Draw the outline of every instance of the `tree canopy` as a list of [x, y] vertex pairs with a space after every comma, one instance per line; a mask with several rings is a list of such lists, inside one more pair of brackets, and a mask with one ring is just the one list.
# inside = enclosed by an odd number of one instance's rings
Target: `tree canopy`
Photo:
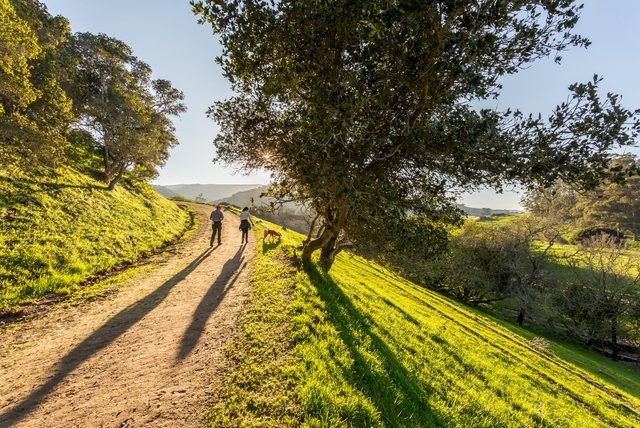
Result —
[[70, 32], [67, 20], [61, 16], [54, 17], [49, 14], [44, 4], [36, 0], [1, 0], [0, 5], [0, 118], [1, 135], [0, 163], [29, 163], [35, 160], [49, 162], [59, 157], [62, 150], [67, 144], [64, 136], [68, 126], [74, 120], [71, 110], [71, 101], [61, 86], [66, 79], [65, 56], [63, 46]]
[[162, 79], [151, 80], [151, 67], [133, 55], [131, 48], [123, 42], [103, 34], [79, 33], [74, 36], [71, 49], [77, 61], [77, 66], [71, 91], [79, 119], [78, 126], [92, 135], [96, 146], [102, 153], [106, 180], [111, 190], [127, 170], [132, 168], [142, 178], [154, 178], [157, 174], [157, 168], [165, 163], [169, 155], [167, 150], [177, 144], [174, 127], [169, 117], [186, 111], [183, 93], [172, 87], [171, 82]]
[[237, 166], [244, 171], [267, 169], [273, 176], [272, 195], [282, 199], [303, 202], [320, 216], [318, 238], [306, 242], [303, 259], [320, 249], [322, 265], [328, 269], [339, 250], [349, 245], [381, 254], [415, 241], [402, 230], [404, 221], [414, 216], [439, 224], [456, 223], [457, 216], [450, 190], [487, 186], [499, 189], [507, 183], [549, 185], [559, 178], [591, 188], [612, 171], [607, 168], [612, 147], [632, 144], [638, 129], [637, 114], [621, 107], [617, 96], [609, 93], [603, 100], [596, 91], [599, 80], [570, 86], [571, 94], [548, 118], [523, 116], [519, 111], [474, 110], [471, 101], [500, 94], [499, 76], [515, 73], [532, 61], [553, 55], [560, 62], [559, 54], [569, 46], [587, 46], [588, 40], [572, 33], [581, 9], [570, 0], [478, 1], [299, 1], [192, 1], [193, 9], [219, 33], [224, 52], [218, 60], [238, 95], [214, 105], [208, 113], [222, 128], [214, 142], [217, 152], [216, 160]]
[[127, 170], [142, 179], [154, 178], [169, 156], [168, 150], [177, 144], [174, 126], [170, 118], [186, 111], [183, 93], [173, 87], [170, 81], [161, 79], [151, 80], [151, 67], [134, 56], [130, 47], [121, 41], [103, 34], [80, 33], [72, 35], [66, 17], [49, 15], [45, 4], [37, 0], [0, 0], [0, 165], [34, 169], [86, 153], [93, 159], [95, 148], [102, 154], [106, 181], [111, 190]]

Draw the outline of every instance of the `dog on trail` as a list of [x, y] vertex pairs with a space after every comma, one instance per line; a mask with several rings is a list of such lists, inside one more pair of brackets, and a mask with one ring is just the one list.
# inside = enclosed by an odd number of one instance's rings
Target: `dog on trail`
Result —
[[268, 237], [272, 243], [274, 239], [276, 237], [277, 237], [279, 241], [281, 237], [281, 234], [278, 232], [274, 230], [270, 229], [267, 229], [263, 231], [263, 241], [265, 241]]

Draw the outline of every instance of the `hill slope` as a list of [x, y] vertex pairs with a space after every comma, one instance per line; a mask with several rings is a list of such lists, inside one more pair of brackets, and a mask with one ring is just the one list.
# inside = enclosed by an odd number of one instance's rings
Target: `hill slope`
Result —
[[[242, 319], [243, 331], [228, 355], [235, 368], [227, 377], [228, 381], [217, 387], [216, 403], [210, 412], [212, 426], [311, 426], [536, 427], [633, 427], [640, 425], [640, 372], [574, 347], [537, 338], [525, 331], [516, 329], [395, 276], [379, 266], [357, 257], [341, 254], [330, 273], [326, 275], [312, 263], [296, 267], [294, 250], [303, 237], [285, 230], [282, 242], [263, 243], [253, 280], [254, 289], [249, 297], [250, 307]], [[261, 227], [277, 228], [264, 222], [257, 224], [258, 233]]]
[[239, 191], [229, 196], [221, 197], [211, 202], [215, 203], [226, 202], [238, 206], [238, 207], [251, 206], [251, 198], [255, 199], [253, 203], [257, 207], [263, 204], [267, 205], [273, 199], [269, 198], [260, 198], [260, 194], [268, 190], [269, 186], [267, 185], [262, 186], [246, 190]]
[[48, 293], [67, 294], [76, 289], [79, 284], [91, 276], [120, 264], [137, 259], [184, 231], [189, 222], [189, 215], [174, 204], [159, 195], [149, 185], [125, 180], [112, 191], [107, 191], [104, 183], [93, 178], [89, 169], [86, 173], [69, 168], [54, 170], [41, 169], [39, 174], [26, 174], [17, 169], [0, 170], [0, 312]]
[[152, 185], [153, 188], [160, 194], [166, 198], [172, 198], [180, 195], [166, 187], [158, 185]]

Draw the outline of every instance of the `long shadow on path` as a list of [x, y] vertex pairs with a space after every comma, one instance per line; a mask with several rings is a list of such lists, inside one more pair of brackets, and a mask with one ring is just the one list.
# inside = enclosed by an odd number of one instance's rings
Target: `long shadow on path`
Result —
[[168, 295], [172, 288], [194, 271], [216, 248], [209, 248], [201, 254], [187, 266], [147, 296], [124, 309], [79, 344], [60, 361], [58, 370], [49, 381], [34, 391], [10, 410], [0, 415], [0, 426], [10, 426], [20, 421], [32, 412], [35, 408], [62, 380], [82, 363], [114, 341], [160, 304]]
[[193, 350], [204, 330], [207, 322], [227, 293], [235, 283], [246, 265], [243, 254], [245, 246], [241, 246], [232, 259], [229, 259], [223, 266], [220, 273], [207, 292], [194, 312], [190, 326], [186, 330], [183, 336], [177, 359], [182, 360]]

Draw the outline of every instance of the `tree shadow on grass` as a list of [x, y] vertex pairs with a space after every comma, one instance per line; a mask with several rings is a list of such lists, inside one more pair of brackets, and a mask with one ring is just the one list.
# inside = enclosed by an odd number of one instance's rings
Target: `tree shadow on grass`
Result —
[[[325, 306], [328, 321], [334, 326], [354, 363], [346, 367], [335, 359], [334, 364], [341, 367], [345, 382], [362, 393], [373, 404], [387, 426], [407, 426], [446, 427], [446, 423], [429, 405], [429, 391], [417, 380], [415, 375], [404, 367], [388, 344], [372, 330], [373, 321], [359, 310], [328, 274], [322, 271], [313, 263], [305, 263], [304, 268]], [[355, 426], [369, 426], [373, 422], [364, 420], [364, 415], [350, 414], [344, 416], [346, 425]], [[370, 340], [367, 352], [381, 362], [382, 366], [374, 370], [370, 366], [369, 357], [360, 350], [363, 345], [361, 336], [365, 335]], [[324, 413], [330, 413], [332, 409], [320, 410]]]
[[108, 186], [105, 184], [104, 186], [92, 185], [80, 185], [61, 182], [50, 181], [21, 178], [17, 179], [9, 177], [0, 177], [0, 180], [8, 183], [19, 183], [22, 185], [28, 184], [28, 185], [40, 187], [42, 189], [31, 189], [31, 193], [50, 192], [55, 190], [59, 190], [64, 188], [85, 189], [102, 190], [107, 191]]
[[208, 248], [180, 272], [176, 274], [155, 290], [142, 299], [132, 304], [113, 317], [68, 353], [57, 365], [57, 371], [45, 384], [36, 389], [20, 402], [16, 404], [8, 411], [0, 415], [0, 426], [13, 426], [30, 414], [47, 395], [73, 371], [84, 362], [113, 342], [124, 333], [158, 306], [169, 294], [172, 288], [182, 281], [202, 263], [216, 248]]
[[193, 350], [204, 330], [207, 322], [224, 297], [233, 286], [246, 266], [243, 254], [245, 247], [243, 244], [239, 249], [233, 258], [227, 261], [223, 266], [220, 273], [207, 292], [194, 312], [191, 323], [184, 333], [178, 354], [177, 359], [182, 360]]

